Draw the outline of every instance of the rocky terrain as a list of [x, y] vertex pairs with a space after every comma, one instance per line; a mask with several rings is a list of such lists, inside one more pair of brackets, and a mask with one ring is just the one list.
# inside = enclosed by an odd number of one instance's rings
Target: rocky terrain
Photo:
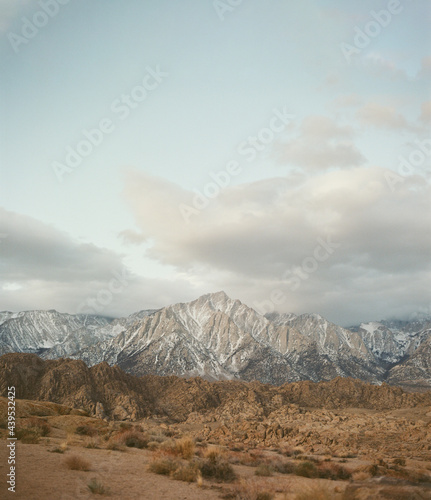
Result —
[[162, 416], [178, 422], [184, 421], [193, 413], [205, 414], [205, 412], [221, 415], [227, 410], [233, 417], [265, 417], [278, 411], [289, 413], [290, 405], [330, 410], [352, 408], [360, 408], [380, 411], [406, 408], [431, 406], [431, 392], [417, 393], [404, 392], [401, 388], [386, 385], [376, 386], [352, 379], [339, 377], [328, 382], [317, 382], [303, 381], [274, 386], [258, 382], [226, 381], [211, 382], [199, 377], [191, 378], [148, 375], [137, 377], [126, 373], [117, 366], [111, 367], [106, 362], [90, 367], [80, 360], [64, 359], [43, 361], [35, 354], [7, 354], [0, 357], [0, 395], [5, 396], [9, 385], [16, 386], [17, 398], [49, 401], [83, 409], [94, 416], [133, 421], [143, 417]]
[[157, 310], [142, 311], [126, 318], [108, 319], [82, 315], [63, 315], [54, 311], [34, 311], [23, 313], [0, 313], [0, 352], [34, 352], [46, 359], [69, 357], [82, 360], [90, 366], [105, 362], [112, 366], [117, 365], [132, 375], [159, 375], [200, 376], [208, 380], [257, 380], [263, 383], [278, 384], [303, 380], [320, 381], [343, 377], [351, 377], [376, 384], [385, 381], [408, 388], [425, 389], [431, 387], [430, 357], [431, 321], [428, 317], [408, 322], [374, 322], [347, 329], [331, 323], [317, 314], [294, 315], [273, 313], [263, 316], [239, 301], [231, 299], [223, 292], [205, 295], [192, 302], [176, 304]]
[[[226, 381], [211, 382], [198, 377], [187, 379], [174, 376], [133, 376], [105, 363], [89, 367], [79, 359], [42, 360], [34, 354], [7, 354], [0, 357], [0, 438], [6, 437], [7, 387], [14, 384], [17, 392], [17, 493], [13, 498], [58, 500], [99, 498], [94, 491], [114, 499], [175, 499], [191, 500], [220, 498], [238, 500], [368, 500], [396, 498], [402, 500], [431, 498], [431, 392], [414, 393], [384, 384], [377, 386], [347, 378], [337, 378], [328, 382], [301, 381], [274, 386], [258, 382]], [[6, 474], [6, 445], [0, 447], [0, 474]], [[0, 483], [0, 496], [7, 498], [4, 482]]]

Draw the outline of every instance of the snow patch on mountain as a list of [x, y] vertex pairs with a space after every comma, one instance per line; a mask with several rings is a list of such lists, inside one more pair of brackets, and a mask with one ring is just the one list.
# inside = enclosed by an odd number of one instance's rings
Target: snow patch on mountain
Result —
[[239, 301], [231, 299], [223, 291], [204, 295], [191, 302], [174, 304], [158, 310], [143, 310], [124, 318], [110, 319], [94, 316], [61, 314], [55, 311], [29, 311], [18, 313], [0, 312], [0, 352], [35, 352], [44, 358], [73, 357], [92, 365], [105, 361], [112, 365], [117, 364], [125, 370], [136, 375], [153, 374], [189, 376], [198, 374], [208, 379], [231, 379], [258, 380], [275, 384], [306, 379], [315, 381], [332, 379], [337, 376], [352, 377], [379, 384], [388, 377], [388, 370], [398, 363], [404, 363], [404, 368], [392, 372], [392, 380], [400, 381], [405, 375], [411, 384], [416, 372], [422, 381], [426, 380], [428, 347], [431, 331], [431, 321], [425, 317], [411, 322], [371, 322], [349, 329], [333, 324], [318, 314], [283, 314], [273, 313], [263, 316]]

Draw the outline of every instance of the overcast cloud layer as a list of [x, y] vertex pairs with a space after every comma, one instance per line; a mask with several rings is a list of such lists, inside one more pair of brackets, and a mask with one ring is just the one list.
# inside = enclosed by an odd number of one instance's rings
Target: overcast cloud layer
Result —
[[[136, 216], [136, 222], [141, 231], [142, 239], [150, 238], [152, 243], [147, 256], [197, 277], [212, 275], [215, 288], [224, 288], [234, 294], [240, 293], [250, 306], [268, 298], [273, 290], [281, 290], [286, 297], [276, 308], [285, 311], [301, 311], [305, 302], [312, 311], [325, 312], [342, 323], [380, 317], [383, 309], [387, 315], [405, 315], [416, 309], [426, 310], [429, 306], [429, 286], [431, 275], [429, 219], [419, 214], [429, 214], [431, 207], [431, 187], [420, 176], [407, 178], [394, 193], [388, 187], [385, 170], [376, 168], [356, 168], [348, 171], [329, 172], [300, 181], [287, 177], [270, 179], [225, 189], [208, 207], [190, 217], [189, 224], [184, 221], [178, 207], [194, 196], [166, 181], [136, 172], [129, 173], [125, 194]], [[312, 256], [321, 239], [329, 244], [329, 257], [316, 266], [303, 260]], [[297, 267], [305, 267], [305, 277], [297, 288], [289, 277]]]
[[84, 312], [116, 317], [132, 313], [145, 308], [157, 308], [164, 303], [169, 303], [179, 286], [183, 287], [185, 297], [192, 299], [193, 295], [188, 283], [179, 279], [174, 283], [168, 280], [157, 280], [145, 278], [132, 273], [123, 263], [122, 256], [107, 249], [77, 242], [65, 233], [32, 218], [0, 209], [1, 263], [2, 288], [0, 298], [2, 310], [55, 309], [73, 314]]
[[44, 26], [27, 27], [40, 17], [41, 4], [24, 0], [0, 0], [0, 63], [3, 76], [0, 111], [8, 126], [0, 128], [1, 165], [0, 252], [0, 310], [56, 309], [70, 313], [87, 312], [116, 316], [196, 298], [201, 294], [222, 290], [261, 312], [315, 312], [343, 325], [388, 318], [409, 318], [418, 313], [431, 314], [431, 195], [431, 63], [430, 6], [429, 1], [399, 2], [386, 26], [377, 27], [379, 35], [357, 38], [358, 32], [373, 32], [369, 25], [389, 7], [387, 1], [321, 2], [248, 1], [220, 12], [213, 2], [141, 2], [137, 0], [62, 3]]

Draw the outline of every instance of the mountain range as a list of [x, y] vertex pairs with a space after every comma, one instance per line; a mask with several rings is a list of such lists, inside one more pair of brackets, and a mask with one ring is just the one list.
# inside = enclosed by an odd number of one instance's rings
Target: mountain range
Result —
[[34, 353], [43, 359], [70, 358], [84, 361], [89, 367], [104, 362], [118, 366], [128, 373], [140, 376], [149, 374], [158, 375], [199, 376], [209, 380], [221, 380], [236, 379], [248, 381], [256, 380], [276, 385], [303, 380], [320, 381], [331, 380], [337, 377], [351, 377], [375, 384], [387, 383], [415, 389], [431, 388], [431, 316], [411, 321], [386, 321], [365, 323], [348, 329], [334, 324], [316, 314], [297, 315], [272, 313], [264, 316], [237, 300], [231, 299], [223, 292], [205, 295], [192, 302], [171, 305], [158, 310], [144, 310], [127, 317], [115, 319], [81, 314], [73, 315], [51, 311], [0, 312], [0, 354], [13, 352]]
[[416, 407], [430, 408], [431, 402], [431, 392], [406, 392], [401, 388], [383, 384], [379, 386], [348, 378], [338, 377], [330, 381], [316, 383], [308, 381], [286, 383], [279, 386], [235, 380], [210, 381], [197, 377], [189, 377], [146, 375], [138, 377], [126, 373], [117, 366], [111, 367], [105, 362], [89, 367], [83, 361], [70, 359], [43, 360], [35, 354], [11, 353], [0, 356], [0, 396], [7, 397], [8, 386], [16, 386], [16, 398], [37, 401], [49, 401], [86, 411], [93, 416], [118, 420], [137, 420], [147, 417], [167, 417], [172, 421], [180, 422], [188, 419], [192, 422], [194, 413], [205, 414], [220, 421], [226, 418], [242, 423], [249, 419], [255, 420], [279, 412], [279, 416], [291, 413], [291, 404], [306, 408], [338, 409], [355, 408], [375, 410], [404, 409]]

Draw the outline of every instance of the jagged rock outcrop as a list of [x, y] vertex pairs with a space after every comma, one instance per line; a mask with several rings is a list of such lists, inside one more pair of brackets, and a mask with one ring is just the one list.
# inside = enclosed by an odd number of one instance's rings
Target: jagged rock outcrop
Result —
[[49, 401], [87, 410], [92, 415], [104, 413], [107, 417], [122, 420], [134, 420], [148, 416], [165, 416], [174, 421], [185, 421], [194, 412], [199, 414], [220, 417], [255, 419], [267, 417], [272, 413], [294, 405], [323, 409], [362, 408], [379, 410], [420, 406], [431, 406], [431, 393], [406, 393], [402, 389], [386, 385], [376, 386], [348, 378], [337, 378], [328, 382], [315, 383], [306, 381], [285, 384], [281, 386], [274, 386], [258, 382], [224, 381], [211, 382], [198, 377], [186, 379], [174, 376], [163, 377], [151, 375], [136, 377], [123, 372], [118, 366], [111, 367], [106, 362], [90, 367], [80, 360], [63, 359], [55, 360], [42, 360], [34, 354], [6, 354], [0, 357], [0, 396], [6, 396], [8, 386], [15, 385], [17, 398]]

